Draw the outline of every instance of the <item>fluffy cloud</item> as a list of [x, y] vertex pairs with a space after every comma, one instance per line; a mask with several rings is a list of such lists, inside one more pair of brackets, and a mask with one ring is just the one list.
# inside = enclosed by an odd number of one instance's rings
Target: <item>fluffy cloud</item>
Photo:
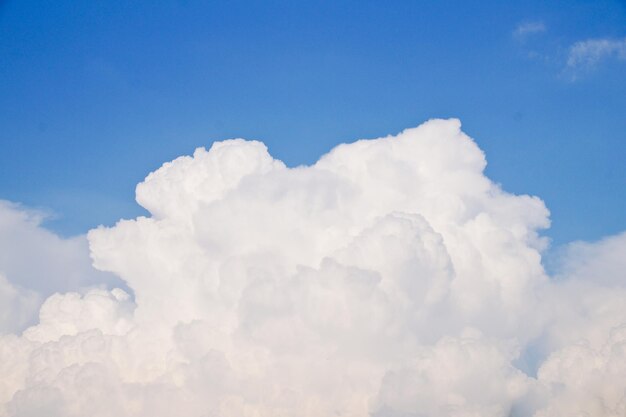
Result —
[[42, 300], [55, 292], [63, 292], [101, 285], [122, 284], [120, 280], [109, 274], [95, 270], [91, 264], [86, 236], [80, 236], [64, 239], [40, 227], [45, 217], [43, 213], [25, 208], [0, 199], [0, 333], [9, 330], [15, 331], [20, 330], [27, 324], [31, 324]]
[[[165, 164], [137, 187], [137, 201], [152, 214], [90, 231], [88, 237], [94, 267], [121, 276], [134, 298], [121, 289], [94, 289], [53, 295], [42, 304], [39, 323], [20, 334], [0, 335], [0, 416], [218, 416], [222, 417], [339, 416], [569, 416], [580, 410], [589, 416], [624, 415], [626, 291], [619, 255], [626, 247], [623, 235], [595, 244], [575, 244], [557, 280], [545, 275], [540, 256], [547, 243], [537, 232], [549, 226], [548, 211], [537, 197], [509, 195], [483, 175], [485, 156], [454, 120], [433, 120], [397, 135], [338, 146], [312, 166], [289, 168], [271, 157], [262, 143], [239, 140], [225, 141]], [[8, 298], [29, 298], [7, 290]]]
[[27, 325], [32, 323], [41, 302], [41, 298], [36, 292], [27, 290], [11, 283], [5, 276], [0, 275], [0, 333], [7, 332], [13, 332], [21, 330]]
[[560, 274], [564, 278], [583, 280], [602, 284], [608, 286], [620, 286], [624, 284], [622, 272], [626, 271], [626, 258], [623, 251], [626, 246], [626, 232], [614, 236], [610, 236], [596, 243], [578, 242], [574, 242], [567, 246], [561, 257], [561, 261], [559, 267]]

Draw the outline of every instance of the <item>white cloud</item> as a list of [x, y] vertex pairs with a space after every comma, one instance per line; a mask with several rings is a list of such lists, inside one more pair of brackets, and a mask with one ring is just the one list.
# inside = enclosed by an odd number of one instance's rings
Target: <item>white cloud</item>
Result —
[[624, 284], [621, 279], [621, 273], [626, 270], [626, 258], [623, 251], [626, 246], [626, 232], [605, 238], [597, 242], [591, 243], [578, 241], [568, 245], [562, 255], [560, 270], [562, 275], [569, 278], [575, 278], [600, 283], [607, 286]]
[[36, 317], [37, 311], [41, 303], [41, 298], [38, 294], [15, 285], [8, 281], [4, 275], [0, 274], [0, 334], [3, 333], [17, 332], [22, 329], [27, 325], [32, 324], [34, 318]]
[[525, 22], [518, 24], [513, 33], [513, 37], [519, 40], [523, 40], [531, 36], [539, 34], [546, 32], [547, 28], [543, 22], [539, 21], [534, 21], [532, 22]]
[[[564, 416], [583, 409], [590, 417], [622, 414], [626, 360], [621, 327], [626, 325], [626, 281], [614, 253], [624, 253], [626, 243], [620, 236], [595, 244], [577, 244], [577, 263], [566, 260], [560, 280], [550, 281], [540, 264], [545, 242], [537, 232], [549, 225], [548, 212], [539, 198], [507, 194], [484, 175], [485, 159], [481, 150], [461, 130], [458, 120], [433, 120], [397, 135], [338, 146], [311, 167], [289, 168], [269, 155], [263, 143], [238, 140], [220, 142], [164, 165], [137, 187], [137, 199], [152, 215], [123, 221], [110, 228], [99, 227], [87, 234], [95, 267], [119, 274], [134, 292], [134, 301], [123, 290], [95, 290], [52, 295], [40, 310], [40, 323], [21, 334], [0, 336], [0, 416], [218, 416], [222, 417], [331, 416]], [[519, 358], [534, 351], [538, 372], [526, 374], [516, 366]]]
[[2, 314], [9, 315], [8, 311], [21, 311], [18, 327], [0, 325], [0, 333], [8, 329], [16, 330], [33, 319], [32, 314], [27, 314], [28, 310], [36, 313], [40, 299], [48, 296], [57, 291], [77, 290], [95, 285], [120, 285], [120, 281], [110, 275], [95, 270], [91, 265], [86, 237], [80, 236], [64, 239], [40, 226], [45, 217], [43, 213], [27, 209], [7, 201], [0, 200], [0, 299], [6, 300], [2, 303], [5, 307], [11, 305], [6, 296], [23, 307], [12, 307]]
[[523, 399], [527, 394], [532, 383], [530, 378], [511, 365], [511, 361], [515, 358], [516, 352], [498, 340], [487, 340], [478, 333], [469, 331], [466, 335], [456, 338], [444, 337], [433, 346], [417, 349], [413, 357], [399, 368], [388, 371], [383, 378], [377, 402], [377, 409], [373, 416], [386, 417], [392, 415], [412, 416], [416, 415], [437, 416], [466, 416], [497, 417], [510, 415], [511, 405]]
[[589, 70], [597, 66], [602, 61], [611, 58], [615, 58], [619, 60], [626, 60], [626, 38], [622, 39], [610, 39], [590, 39], [574, 43], [569, 49], [567, 61], [567, 66], [568, 70], [572, 71], [574, 79], [582, 71]]

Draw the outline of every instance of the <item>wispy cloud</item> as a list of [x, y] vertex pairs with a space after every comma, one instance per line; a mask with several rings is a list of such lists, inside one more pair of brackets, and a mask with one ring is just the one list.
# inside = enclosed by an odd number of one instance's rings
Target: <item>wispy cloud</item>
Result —
[[614, 57], [620, 60], [626, 60], [626, 38], [620, 39], [606, 39], [590, 39], [574, 43], [569, 49], [567, 63], [567, 67], [574, 70], [583, 69], [587, 69], [595, 67], [601, 61]]
[[535, 21], [533, 22], [523, 22], [517, 25], [517, 26], [513, 32], [513, 37], [520, 41], [526, 39], [527, 37], [545, 32], [547, 29], [546, 25], [540, 21]]

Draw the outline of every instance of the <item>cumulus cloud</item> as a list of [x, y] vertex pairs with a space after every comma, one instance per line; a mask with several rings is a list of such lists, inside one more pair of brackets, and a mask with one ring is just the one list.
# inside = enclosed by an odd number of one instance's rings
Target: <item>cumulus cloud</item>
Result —
[[25, 289], [11, 283], [7, 279], [4, 275], [0, 275], [0, 333], [19, 331], [27, 325], [31, 324], [36, 314], [41, 302], [41, 296], [35, 292]]
[[559, 270], [561, 275], [565, 278], [589, 281], [595, 283], [600, 283], [607, 286], [622, 286], [621, 273], [626, 270], [626, 258], [623, 251], [626, 246], [626, 232], [621, 232], [623, 233], [605, 238], [597, 242], [591, 243], [579, 241], [571, 243], [567, 245], [561, 255]]
[[[39, 211], [28, 209], [7, 201], [0, 200], [0, 301], [0, 333], [7, 330], [17, 330], [32, 321], [42, 300], [56, 292], [64, 292], [72, 290], [79, 290], [93, 286], [120, 285], [121, 281], [109, 274], [98, 271], [93, 268], [89, 256], [88, 244], [84, 235], [70, 238], [62, 238], [40, 226], [46, 215]], [[21, 318], [13, 320], [7, 318], [16, 314]]]
[[163, 165], [137, 186], [137, 201], [152, 214], [89, 231], [88, 240], [95, 268], [117, 274], [132, 291], [96, 289], [55, 294], [46, 300], [39, 313], [39, 323], [18, 334], [0, 335], [0, 416], [217, 416], [221, 417], [340, 416], [412, 417], [417, 416], [569, 416], [579, 411], [589, 416], [624, 415], [626, 284], [618, 255], [626, 249], [623, 234], [596, 244], [575, 244], [576, 257], [565, 258], [559, 280], [545, 275], [540, 256], [547, 243], [538, 233], [549, 225], [548, 212], [540, 198], [508, 194], [484, 175], [485, 155], [461, 129], [458, 120], [433, 120], [398, 135], [340, 145], [311, 166], [290, 168], [271, 157], [262, 143], [237, 139], [221, 142]]
[[523, 22], [517, 25], [513, 33], [513, 37], [518, 40], [522, 41], [528, 38], [528, 37], [546, 32], [547, 28], [543, 22], [539, 21], [533, 21], [531, 22]]
[[601, 62], [610, 58], [615, 58], [621, 61], [626, 60], [626, 38], [620, 39], [601, 38], [599, 39], [590, 39], [577, 42], [570, 46], [567, 61], [567, 69], [574, 74], [573, 77], [583, 71], [588, 71], [596, 67]]

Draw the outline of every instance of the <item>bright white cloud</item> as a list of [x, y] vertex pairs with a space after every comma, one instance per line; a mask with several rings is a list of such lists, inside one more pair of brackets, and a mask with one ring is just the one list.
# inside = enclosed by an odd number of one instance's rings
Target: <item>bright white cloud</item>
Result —
[[[289, 168], [269, 155], [263, 143], [238, 140], [224, 141], [164, 165], [137, 187], [137, 199], [152, 215], [118, 222], [114, 227], [93, 229], [88, 236], [95, 267], [118, 274], [134, 292], [134, 301], [123, 290], [97, 290], [52, 295], [40, 310], [40, 322], [20, 335], [0, 335], [0, 416], [218, 416], [222, 417], [339, 416], [569, 416], [581, 409], [589, 416], [623, 415], [626, 360], [622, 327], [626, 325], [626, 280], [615, 253], [625, 253], [626, 245], [622, 235], [597, 244], [578, 244], [578, 264], [567, 260], [559, 280], [549, 280], [540, 263], [545, 242], [537, 232], [549, 225], [548, 212], [539, 198], [508, 194], [484, 176], [485, 158], [478, 146], [461, 131], [458, 120], [433, 120], [397, 135], [338, 146], [310, 167]], [[533, 355], [537, 372], [524, 372], [516, 363]]]

